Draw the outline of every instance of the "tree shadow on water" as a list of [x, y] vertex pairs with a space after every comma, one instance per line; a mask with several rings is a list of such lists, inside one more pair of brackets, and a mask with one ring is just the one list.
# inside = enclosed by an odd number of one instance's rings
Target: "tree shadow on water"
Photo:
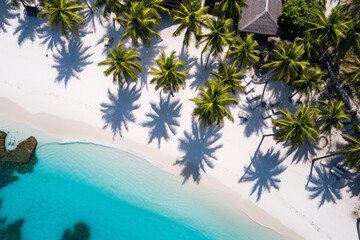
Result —
[[24, 19], [20, 18], [18, 19], [18, 23], [13, 35], [17, 35], [18, 33], [18, 43], [20, 47], [23, 44], [25, 40], [29, 40], [32, 42], [34, 42], [38, 33], [38, 30], [40, 26], [44, 23], [44, 20], [40, 19], [34, 17], [24, 16]]
[[142, 126], [150, 128], [149, 135], [149, 139], [148, 144], [152, 142], [154, 139], [158, 139], [158, 148], [160, 148], [161, 140], [163, 138], [166, 142], [169, 138], [169, 129], [172, 134], [176, 134], [176, 128], [180, 125], [177, 120], [180, 116], [180, 112], [182, 105], [179, 100], [174, 101], [170, 101], [170, 96], [162, 98], [160, 91], [160, 104], [151, 103], [151, 107], [154, 112], [147, 113], [146, 116], [151, 119], [146, 122], [142, 123]]
[[141, 93], [141, 88], [137, 89], [135, 84], [132, 88], [127, 84], [123, 84], [121, 87], [120, 85], [116, 94], [111, 93], [108, 89], [108, 97], [111, 103], [101, 103], [100, 106], [101, 106], [102, 118], [105, 122], [104, 129], [110, 128], [113, 133], [113, 138], [118, 133], [122, 138], [122, 132], [123, 126], [128, 132], [128, 123], [136, 121], [133, 111], [139, 108], [141, 106], [136, 102], [139, 100]]
[[4, 1], [0, 1], [0, 33], [3, 32], [7, 32], [6, 26], [10, 26], [9, 20], [13, 19], [19, 16], [19, 14], [14, 13], [14, 11], [12, 8], [10, 1], [6, 0], [2, 0]]
[[201, 177], [200, 170], [202, 170], [205, 174], [205, 165], [211, 168], [213, 168], [212, 160], [217, 160], [214, 154], [218, 149], [222, 148], [222, 144], [220, 144], [213, 146], [221, 137], [223, 135], [220, 133], [221, 127], [214, 125], [210, 127], [202, 128], [193, 118], [192, 123], [192, 133], [184, 131], [185, 139], [180, 139], [180, 144], [179, 149], [185, 154], [182, 158], [175, 160], [177, 161], [173, 164], [183, 166], [183, 168], [180, 175], [184, 177], [183, 184], [192, 177], [194, 182], [199, 183]]
[[251, 167], [249, 168], [244, 168], [246, 175], [241, 178], [238, 182], [253, 182], [255, 183], [251, 191], [250, 195], [253, 195], [257, 190], [257, 197], [256, 201], [259, 201], [263, 192], [267, 190], [269, 193], [271, 190], [271, 188], [276, 188], [274, 189], [279, 190], [279, 184], [281, 181], [277, 176], [286, 170], [286, 168], [280, 164], [285, 160], [280, 158], [280, 151], [275, 153], [273, 148], [267, 150], [266, 154], [264, 154], [260, 151], [252, 160]]
[[321, 197], [318, 207], [319, 208], [326, 202], [331, 202], [336, 203], [336, 200], [340, 200], [342, 197], [340, 192], [343, 187], [345, 186], [345, 182], [341, 179], [342, 180], [337, 180], [335, 176], [333, 176], [329, 173], [329, 169], [324, 167], [319, 166], [315, 166], [314, 169], [318, 176], [316, 177], [311, 177], [310, 182], [311, 186], [306, 189], [311, 193], [310, 198], [313, 199], [318, 198], [316, 197]]
[[83, 44], [80, 39], [72, 38], [67, 45], [63, 45], [61, 49], [53, 56], [56, 63], [52, 67], [56, 69], [58, 73], [58, 75], [55, 80], [55, 82], [59, 83], [63, 80], [66, 88], [68, 82], [71, 78], [75, 78], [79, 79], [77, 74], [83, 71], [85, 66], [93, 63], [87, 59], [93, 55], [86, 52], [91, 48], [89, 47], [83, 47]]

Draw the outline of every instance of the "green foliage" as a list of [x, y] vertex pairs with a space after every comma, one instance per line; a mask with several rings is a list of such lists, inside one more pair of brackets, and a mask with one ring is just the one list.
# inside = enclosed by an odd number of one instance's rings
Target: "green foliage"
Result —
[[210, 73], [217, 78], [217, 79], [221, 81], [222, 85], [226, 86], [230, 86], [229, 91], [234, 94], [245, 89], [241, 85], [241, 80], [245, 74], [245, 73], [236, 71], [235, 62], [230, 66], [224, 61], [221, 61], [219, 65], [219, 71], [218, 73], [210, 70]]
[[200, 0], [195, 0], [193, 1], [187, 1], [185, 5], [181, 4], [179, 10], [173, 10], [172, 14], [174, 23], [180, 24], [173, 34], [174, 37], [178, 36], [181, 32], [185, 30], [185, 32], [183, 44], [188, 47], [190, 42], [191, 34], [193, 34], [196, 40], [198, 46], [198, 42], [201, 37], [202, 33], [202, 27], [205, 26], [205, 21], [207, 17], [204, 15], [208, 12], [208, 7], [201, 8], [201, 4]]
[[315, 142], [316, 138], [320, 135], [315, 126], [316, 113], [313, 109], [310, 104], [306, 104], [301, 107], [294, 115], [288, 109], [279, 111], [284, 115], [283, 119], [278, 119], [272, 120], [273, 126], [280, 128], [275, 134], [274, 138], [279, 142], [283, 141], [291, 143], [290, 150], [296, 146], [303, 147], [306, 141]]
[[353, 127], [356, 136], [354, 137], [350, 135], [346, 134], [341, 135], [343, 136], [343, 137], [347, 142], [346, 146], [338, 151], [338, 153], [344, 156], [345, 156], [344, 165], [350, 166], [348, 167], [350, 168], [354, 168], [356, 172], [360, 172], [360, 142], [359, 138], [360, 134], [360, 126], [356, 123]]
[[104, 6], [103, 13], [103, 17], [108, 21], [111, 13], [115, 13], [117, 15], [121, 14], [125, 9], [125, 7], [120, 1], [116, 0], [96, 0], [95, 4], [94, 5], [94, 10], [98, 10], [100, 8]]
[[232, 20], [230, 19], [219, 19], [217, 20], [213, 18], [209, 18], [206, 20], [207, 24], [206, 27], [211, 31], [207, 34], [202, 35], [202, 38], [205, 38], [200, 42], [202, 43], [206, 42], [206, 44], [203, 50], [202, 49], [202, 54], [209, 49], [210, 52], [209, 55], [212, 53], [215, 58], [218, 54], [223, 52], [224, 47], [228, 45], [232, 42], [234, 34], [234, 32], [228, 32], [228, 30], [231, 26], [232, 24]]
[[345, 106], [343, 102], [341, 101], [333, 101], [329, 98], [324, 101], [317, 101], [318, 108], [316, 110], [318, 113], [320, 117], [317, 123], [318, 124], [320, 128], [320, 132], [325, 134], [330, 135], [333, 127], [340, 130], [343, 128], [343, 123], [342, 125], [341, 120], [350, 119], [349, 115], [345, 114]]
[[351, 56], [351, 57], [347, 59], [344, 65], [345, 75], [346, 77], [346, 81], [351, 84], [360, 85], [360, 58], [354, 55]]
[[139, 53], [133, 49], [128, 50], [124, 49], [120, 41], [119, 44], [113, 49], [107, 49], [109, 53], [108, 59], [99, 63], [98, 66], [109, 65], [108, 69], [104, 71], [105, 77], [113, 73], [113, 82], [116, 82], [121, 85], [124, 79], [128, 83], [132, 81], [137, 81], [138, 73], [144, 71], [140, 63], [134, 61], [140, 61], [141, 58]]
[[346, 54], [350, 52], [351, 50], [354, 51], [360, 51], [360, 21], [359, 17], [356, 19], [352, 19], [348, 24], [348, 30], [345, 34], [345, 38], [344, 38], [340, 40], [339, 49], [339, 58], [344, 58]]
[[283, 6], [282, 13], [279, 18], [279, 24], [284, 33], [299, 37], [303, 36], [303, 32], [311, 28], [313, 26], [308, 22], [317, 22], [319, 18], [320, 13], [324, 12], [324, 8], [320, 4], [319, 0], [288, 0]]
[[276, 73], [273, 77], [274, 81], [283, 78], [286, 83], [289, 83], [291, 79], [296, 79], [301, 73], [305, 68], [305, 67], [309, 65], [309, 62], [303, 60], [304, 48], [301, 44], [300, 46], [295, 43], [291, 44], [286, 41], [285, 40], [284, 45], [278, 44], [273, 51], [272, 57], [272, 61], [269, 63], [264, 65], [264, 67], [268, 68], [270, 67], [275, 69]]
[[257, 41], [252, 38], [253, 34], [247, 34], [243, 39], [239, 36], [235, 37], [234, 41], [232, 43], [229, 48], [229, 50], [227, 53], [227, 57], [233, 59], [240, 68], [246, 68], [250, 66], [254, 63], [259, 61], [259, 57], [260, 51], [256, 49], [258, 45]]
[[177, 92], [179, 91], [180, 87], [184, 88], [186, 84], [185, 79], [189, 71], [178, 71], [185, 66], [185, 62], [180, 60], [175, 61], [175, 51], [172, 51], [168, 58], [163, 50], [161, 59], [153, 59], [158, 64], [159, 69], [153, 67], [149, 67], [152, 71], [148, 73], [156, 76], [149, 83], [156, 84], [155, 91], [162, 87], [164, 92], [172, 91]]
[[308, 101], [309, 101], [313, 93], [313, 92], [318, 93], [322, 91], [325, 84], [325, 83], [322, 79], [324, 75], [320, 68], [317, 66], [313, 67], [309, 67], [305, 68], [303, 72], [300, 75], [299, 79], [293, 81], [292, 84], [296, 91], [305, 96], [307, 102]]
[[223, 86], [220, 80], [208, 80], [206, 83], [207, 90], [205, 90], [203, 86], [200, 86], [200, 94], [198, 98], [190, 99], [191, 101], [195, 102], [196, 106], [192, 114], [194, 116], [198, 116], [198, 119], [203, 127], [210, 126], [215, 123], [220, 126], [224, 124], [224, 117], [228, 118], [229, 120], [234, 121], [233, 117], [231, 113], [227, 107], [231, 104], [238, 104], [237, 98], [231, 97], [229, 90], [230, 86]]
[[40, 8], [44, 10], [38, 13], [38, 17], [41, 18], [47, 17], [49, 19], [48, 26], [51, 27], [60, 27], [61, 32], [63, 33], [66, 38], [68, 38], [70, 32], [76, 35], [78, 30], [83, 26], [79, 22], [85, 21], [84, 17], [78, 14], [81, 10], [88, 8], [81, 5], [76, 5], [76, 3], [79, 3], [79, 0], [45, 0], [45, 6]]
[[318, 21], [310, 23], [314, 26], [307, 31], [310, 32], [314, 38], [318, 38], [322, 47], [326, 50], [331, 46], [337, 48], [341, 39], [345, 38], [345, 33], [348, 28], [348, 23], [346, 20], [346, 13], [342, 12], [340, 7], [336, 7], [338, 8], [333, 9], [332, 13], [327, 18], [324, 13], [320, 13]]
[[222, 0], [217, 2], [215, 8], [216, 12], [220, 14], [221, 17], [230, 18], [234, 16], [238, 16], [240, 20], [241, 18], [242, 12], [242, 8], [247, 6], [246, 0]]
[[126, 28], [126, 31], [121, 39], [121, 41], [127, 38], [131, 38], [132, 42], [134, 46], [138, 46], [138, 39], [140, 39], [144, 45], [145, 44], [150, 47], [151, 45], [151, 36], [160, 38], [160, 35], [151, 29], [153, 27], [159, 27], [161, 22], [154, 14], [153, 9], [146, 6], [144, 2], [131, 2], [130, 10], [129, 13], [125, 12], [126, 18], [120, 16], [114, 19], [120, 23], [123, 28]]
[[315, 38], [312, 37], [309, 32], [305, 32], [303, 37], [301, 38], [298, 37], [294, 39], [297, 45], [302, 45], [302, 46], [304, 49], [304, 59], [309, 60], [314, 59], [319, 56], [319, 52], [318, 50], [319, 44], [319, 40]]

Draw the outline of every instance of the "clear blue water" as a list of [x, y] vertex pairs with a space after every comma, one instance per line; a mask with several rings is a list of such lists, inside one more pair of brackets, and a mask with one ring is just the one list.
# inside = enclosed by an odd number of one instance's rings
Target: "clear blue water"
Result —
[[21, 218], [25, 219], [22, 231], [23, 239], [45, 240], [60, 239], [65, 229], [70, 228], [77, 222], [85, 222], [90, 228], [91, 239], [97, 240], [130, 239], [277, 239], [282, 238], [272, 230], [260, 226], [241, 213], [233, 214], [225, 199], [221, 200], [217, 197], [220, 193], [213, 189], [206, 188], [192, 183], [182, 184], [182, 179], [159, 168], [147, 161], [130, 153], [118, 149], [87, 143], [70, 143], [62, 144], [55, 141], [51, 142], [38, 133], [40, 141], [36, 153], [38, 160], [33, 173], [21, 175], [19, 180], [0, 190], [0, 197], [3, 201], [0, 217], [7, 217], [7, 222], [11, 222]]

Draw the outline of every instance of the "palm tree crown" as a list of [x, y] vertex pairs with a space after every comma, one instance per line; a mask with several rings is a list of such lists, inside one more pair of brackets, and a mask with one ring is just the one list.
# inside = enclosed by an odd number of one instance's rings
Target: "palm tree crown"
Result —
[[127, 29], [121, 40], [128, 38], [131, 38], [132, 42], [134, 46], [138, 46], [138, 38], [140, 38], [142, 42], [148, 46], [151, 46], [151, 36], [159, 37], [161, 36], [150, 28], [154, 26], [159, 27], [161, 21], [155, 17], [152, 9], [145, 6], [145, 2], [131, 2], [130, 10], [129, 13], [124, 12], [126, 18], [120, 16], [113, 19], [118, 21], [121, 25], [123, 27]]
[[339, 46], [339, 50], [340, 58], [343, 58], [349, 51], [350, 50], [360, 51], [360, 21], [359, 16], [357, 19], [353, 19], [349, 24], [349, 29], [345, 34], [345, 38], [341, 40]]
[[339, 43], [340, 39], [345, 38], [344, 32], [348, 27], [347, 23], [345, 18], [346, 16], [339, 7], [332, 11], [328, 18], [325, 15], [325, 11], [321, 14], [319, 16], [318, 22], [314, 23], [310, 23], [315, 27], [307, 31], [314, 34], [319, 40], [322, 46], [325, 46], [325, 51], [329, 46], [337, 47]]
[[189, 99], [194, 102], [195, 102], [196, 106], [192, 114], [193, 116], [197, 116], [203, 127], [210, 126], [214, 123], [218, 125], [222, 125], [224, 121], [224, 117], [227, 117], [229, 120], [234, 121], [233, 117], [231, 113], [227, 108], [228, 105], [238, 103], [236, 98], [230, 96], [229, 90], [230, 86], [223, 86], [219, 80], [209, 80], [206, 82], [207, 90], [205, 90], [203, 86], [200, 86], [200, 93], [199, 97], [194, 99]]
[[342, 129], [343, 127], [343, 123], [342, 125], [341, 120], [349, 119], [350, 117], [344, 112], [345, 108], [344, 107], [344, 103], [341, 101], [334, 102], [329, 98], [328, 97], [327, 101], [317, 101], [318, 107], [317, 112], [319, 113], [320, 117], [318, 121], [318, 125], [320, 126], [320, 133], [325, 133], [330, 136], [332, 128], [334, 127], [338, 129]]
[[349, 58], [348, 58], [344, 66], [345, 67], [346, 77], [348, 78], [345, 80], [352, 84], [359, 85], [360, 85], [360, 58], [354, 55], [353, 55]]
[[128, 83], [132, 81], [137, 81], [137, 77], [138, 73], [144, 71], [140, 63], [135, 61], [140, 61], [140, 54], [133, 49], [125, 50], [120, 41], [119, 44], [113, 49], [107, 49], [109, 52], [108, 59], [99, 63], [98, 66], [109, 65], [109, 68], [104, 72], [105, 76], [113, 74], [113, 83], [117, 82], [121, 85], [123, 83], [123, 79]]
[[303, 72], [300, 75], [299, 79], [296, 80], [292, 82], [292, 84], [296, 90], [296, 93], [300, 92], [301, 94], [305, 95], [306, 101], [309, 101], [310, 97], [312, 96], [313, 92], [317, 93], [321, 92], [323, 88], [325, 83], [322, 79], [324, 75], [320, 68], [317, 66], [313, 67], [309, 67], [305, 68]]
[[235, 67], [235, 61], [230, 67], [226, 62], [222, 61], [219, 65], [219, 71], [218, 73], [210, 70], [211, 74], [218, 78], [224, 86], [230, 86], [229, 90], [234, 94], [244, 89], [245, 88], [240, 85], [241, 84], [241, 80], [245, 74], [246, 73], [240, 72], [238, 72]]
[[284, 115], [284, 119], [278, 119], [272, 120], [273, 125], [281, 129], [275, 133], [275, 138], [279, 142], [281, 141], [290, 142], [291, 147], [289, 148], [291, 149], [298, 145], [298, 146], [302, 147], [307, 140], [314, 142], [319, 135], [319, 134], [315, 127], [315, 119], [316, 113], [309, 104], [305, 104], [293, 115], [287, 108], [284, 112], [282, 109], [280, 112]]
[[187, 1], [185, 5], [180, 4], [180, 9], [172, 11], [173, 19], [174, 23], [178, 23], [180, 24], [173, 34], [174, 37], [178, 36], [182, 31], [186, 29], [183, 44], [188, 47], [190, 42], [191, 35], [192, 33], [197, 41], [198, 41], [202, 34], [202, 26], [205, 26], [206, 14], [208, 10], [208, 7], [201, 8], [201, 4], [200, 0], [196, 0], [192, 1]]
[[248, 34], [243, 38], [237, 36], [232, 43], [229, 48], [229, 50], [227, 53], [227, 57], [232, 58], [240, 67], [241, 68], [246, 68], [250, 66], [254, 63], [259, 61], [259, 57], [260, 51], [255, 49], [258, 45], [258, 42], [252, 38], [253, 34]]
[[206, 42], [206, 44], [202, 52], [203, 53], [209, 49], [210, 47], [210, 51], [209, 56], [212, 52], [214, 57], [216, 57], [219, 53], [223, 52], [223, 50], [224, 46], [229, 45], [233, 38], [234, 32], [229, 33], [228, 30], [230, 26], [231, 28], [232, 23], [232, 19], [225, 19], [227, 20], [221, 19], [217, 20], [213, 18], [208, 18], [207, 20], [206, 18], [207, 26], [206, 24], [207, 28], [211, 31], [207, 34], [201, 36], [204, 38], [201, 42], [202, 43]]
[[61, 32], [63, 33], [66, 38], [68, 38], [70, 32], [76, 35], [78, 30], [83, 26], [79, 22], [85, 21], [84, 17], [77, 13], [87, 7], [80, 5], [74, 5], [80, 1], [78, 0], [45, 0], [45, 7], [40, 6], [44, 11], [38, 13], [38, 18], [48, 17], [49, 21], [48, 23], [49, 27], [60, 27]]
[[103, 13], [103, 17], [108, 21], [111, 13], [116, 13], [114, 14], [119, 15], [125, 10], [125, 6], [118, 0], [96, 0], [95, 4], [94, 5], [94, 10], [96, 10], [104, 6]]
[[345, 140], [347, 141], [347, 145], [342, 149], [339, 150], [338, 153], [345, 156], [344, 164], [349, 166], [351, 168], [355, 168], [355, 171], [358, 172], [360, 171], [360, 142], [358, 136], [360, 136], [360, 126], [356, 123], [353, 127], [356, 134], [356, 137], [350, 136], [352, 135], [344, 134], [342, 135]]
[[234, 16], [241, 18], [242, 12], [242, 8], [248, 6], [246, 2], [246, 0], [222, 0], [218, 2], [217, 1], [216, 7], [217, 11], [223, 16], [227, 18]]
[[272, 58], [272, 62], [264, 65], [264, 67], [272, 67], [276, 69], [276, 73], [272, 79], [277, 80], [283, 78], [286, 83], [290, 82], [291, 79], [295, 79], [309, 63], [302, 60], [304, 52], [304, 46], [298, 46], [296, 43], [290, 44], [286, 41], [285, 41], [284, 45], [278, 44], [273, 51]]
[[163, 50], [161, 59], [153, 59], [158, 64], [159, 69], [152, 67], [148, 67], [152, 70], [149, 74], [157, 76], [150, 81], [151, 84], [156, 83], [155, 89], [158, 90], [161, 86], [164, 92], [172, 91], [177, 92], [179, 91], [180, 87], [185, 87], [186, 84], [185, 79], [189, 71], [178, 71], [185, 66], [185, 62], [180, 60], [175, 61], [175, 51], [172, 51], [169, 57], [166, 57], [165, 53]]
[[307, 60], [313, 59], [313, 58], [318, 56], [319, 54], [318, 48], [319, 44], [319, 40], [318, 39], [314, 39], [309, 32], [305, 32], [304, 35], [304, 37], [302, 38], [297, 37], [295, 40], [295, 41], [298, 45], [302, 45], [304, 49], [304, 58]]

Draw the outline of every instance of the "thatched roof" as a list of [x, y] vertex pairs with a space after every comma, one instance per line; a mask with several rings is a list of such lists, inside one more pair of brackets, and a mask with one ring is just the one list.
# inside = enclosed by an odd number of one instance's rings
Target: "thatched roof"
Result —
[[247, 32], [265, 35], [276, 36], [279, 32], [279, 28], [277, 22], [278, 17], [281, 15], [282, 8], [282, 4], [281, 0], [247, 0], [248, 8], [243, 8], [243, 12], [241, 20], [239, 21], [238, 28], [239, 32]]

